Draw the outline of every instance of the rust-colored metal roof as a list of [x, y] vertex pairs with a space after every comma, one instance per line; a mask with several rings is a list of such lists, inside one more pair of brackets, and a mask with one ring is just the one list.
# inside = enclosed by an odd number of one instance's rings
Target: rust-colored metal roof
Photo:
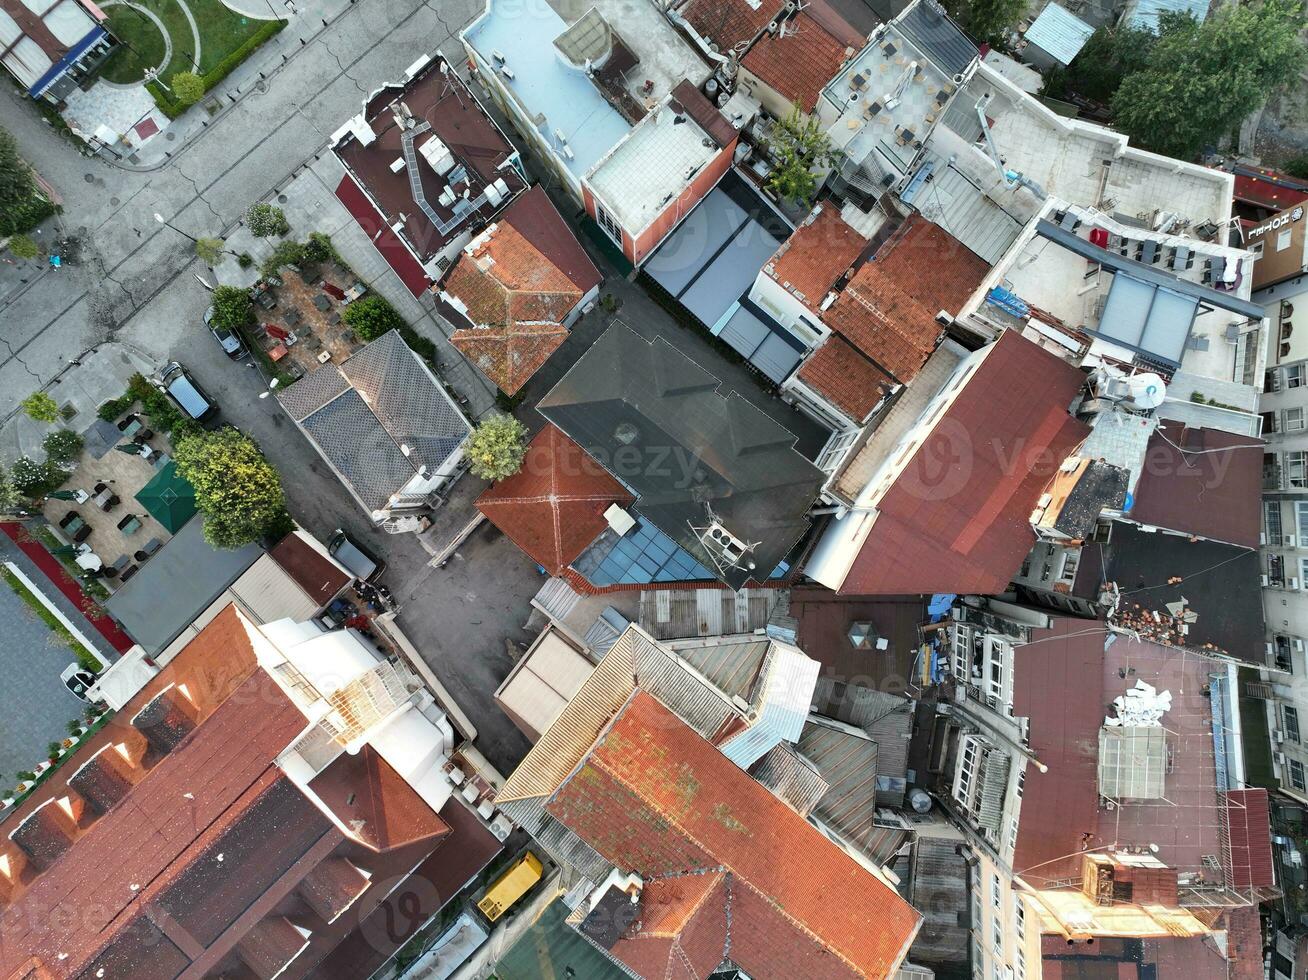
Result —
[[[689, 889], [676, 903], [675, 914], [652, 906], [642, 913], [680, 938], [679, 925], [703, 924], [703, 933], [686, 940], [706, 942], [701, 959], [682, 975], [703, 977], [725, 957], [758, 976], [887, 977], [898, 967], [921, 923], [921, 915], [884, 882], [865, 869], [645, 691], [637, 690], [573, 772], [546, 804], [546, 809], [614, 865], [650, 880], [712, 870], [723, 874], [721, 886]], [[610, 952], [621, 961], [639, 955], [642, 941], [635, 926]], [[664, 976], [674, 950], [657, 970], [644, 976]], [[724, 934], [720, 950], [707, 939]]]
[[422, 840], [441, 837], [449, 832], [449, 828], [375, 750], [366, 745], [355, 754], [343, 753], [310, 781], [310, 788], [352, 830], [357, 838], [374, 850], [383, 851]]
[[1251, 889], [1272, 887], [1276, 885], [1272, 850], [1268, 791], [1262, 788], [1246, 788], [1227, 791], [1227, 834], [1231, 853], [1230, 882], [1233, 887], [1243, 892]]
[[1061, 936], [1048, 934], [1042, 938], [1042, 980], [1228, 980], [1227, 963], [1214, 941], [1208, 936], [1137, 939], [1099, 937], [1092, 943], [1070, 943]]
[[320, 606], [328, 605], [350, 582], [352, 578], [334, 562], [307, 543], [301, 536], [302, 532], [294, 532], [287, 535], [268, 552], [271, 558]]
[[1090, 429], [1067, 412], [1085, 377], [1082, 372], [1012, 331], [1006, 331], [984, 354], [982, 361], [877, 506], [874, 522], [839, 591], [841, 595], [955, 593], [996, 594], [1004, 590], [1035, 541], [1029, 518], [1038, 497], [1063, 460], [1088, 434]]
[[579, 556], [608, 525], [603, 513], [614, 503], [627, 507], [635, 498], [597, 462], [556, 427], [548, 423], [531, 441], [521, 471], [486, 490], [476, 501], [477, 508], [529, 556], [554, 576]]
[[1250, 548], [1259, 547], [1262, 518], [1261, 490], [1263, 447], [1257, 440], [1214, 429], [1189, 428], [1179, 421], [1163, 420], [1150, 439], [1129, 518], [1142, 523]]

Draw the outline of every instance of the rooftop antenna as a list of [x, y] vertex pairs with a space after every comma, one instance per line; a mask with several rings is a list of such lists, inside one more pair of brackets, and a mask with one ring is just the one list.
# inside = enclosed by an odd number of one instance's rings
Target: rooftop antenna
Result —
[[454, 83], [451, 77], [450, 67], [448, 61], [442, 59], [439, 70], [443, 78], [443, 84], [442, 99], [448, 93], [453, 92], [460, 105], [461, 109], [466, 110], [467, 106], [463, 101], [459, 86]]

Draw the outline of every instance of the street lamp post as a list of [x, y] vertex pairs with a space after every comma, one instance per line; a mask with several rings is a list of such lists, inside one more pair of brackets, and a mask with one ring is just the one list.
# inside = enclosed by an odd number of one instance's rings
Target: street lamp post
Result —
[[[155, 212], [153, 216], [156, 222], [161, 224], [188, 239], [193, 243], [198, 245], [199, 240], [195, 237], [177, 227], [167, 220], [162, 214]], [[227, 248], [223, 248], [219, 250], [224, 254], [230, 255], [239, 260], [239, 254]]]

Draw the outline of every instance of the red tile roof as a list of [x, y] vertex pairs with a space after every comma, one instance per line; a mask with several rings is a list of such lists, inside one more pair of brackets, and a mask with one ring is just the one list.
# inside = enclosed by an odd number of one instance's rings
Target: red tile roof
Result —
[[1012, 331], [1005, 331], [983, 356], [978, 366], [880, 501], [870, 531], [839, 590], [842, 595], [952, 592], [994, 594], [1004, 590], [1036, 539], [1029, 523], [1032, 508], [1060, 463], [1088, 434], [1090, 429], [1067, 412], [1085, 377], [1080, 371]]
[[797, 375], [806, 385], [826, 398], [855, 422], [862, 422], [895, 386], [893, 379], [837, 334], [832, 334], [801, 366]]
[[1258, 440], [1213, 429], [1191, 429], [1177, 421], [1163, 420], [1150, 440], [1129, 518], [1138, 522], [1250, 548], [1259, 547], [1262, 518], [1261, 490], [1263, 447]]
[[559, 575], [609, 525], [602, 514], [612, 503], [627, 506], [635, 500], [605, 469], [555, 426], [548, 424], [531, 441], [521, 471], [486, 490], [475, 503], [479, 510], [527, 554], [552, 575]]
[[766, 34], [757, 41], [742, 60], [742, 66], [792, 103], [798, 102], [805, 112], [812, 112], [816, 106], [822, 89], [839, 71], [846, 59], [849, 47], [826, 30], [816, 19], [803, 12], [785, 23], [785, 33]]
[[[57, 976], [117, 976], [173, 978], [188, 969], [207, 976], [298, 881], [340, 848], [358, 848], [282, 772], [274, 760], [304, 731], [307, 719], [256, 661], [247, 625], [229, 605], [10, 818], [18, 819], [38, 806], [70, 807], [76, 821], [71, 847], [39, 873], [8, 840], [0, 848], [19, 872], [9, 885], [5, 940], [0, 946], [0, 976], [9, 977], [34, 959]], [[145, 740], [130, 720], [165, 689], [186, 694], [198, 723], [174, 746], [145, 753]], [[73, 775], [100, 750], [120, 756], [130, 785], [101, 798], [106, 807], [83, 806]], [[416, 798], [407, 785], [387, 790], [388, 820], [412, 817]], [[409, 851], [397, 872], [413, 867], [423, 854]], [[422, 826], [440, 822], [428, 810]], [[409, 833], [392, 825], [396, 837]]]
[[914, 213], [869, 262], [864, 263], [822, 318], [900, 382], [907, 383], [915, 377], [943, 334], [944, 328], [935, 318], [940, 311], [956, 314], [968, 296], [978, 287], [990, 266], [942, 229]]
[[745, 0], [693, 0], [688, 10], [681, 10], [688, 22], [703, 39], [716, 43], [723, 55], [742, 42], [752, 41], [783, 8], [786, 0], [763, 0], [756, 8]]
[[1267, 790], [1262, 788], [1247, 788], [1227, 791], [1227, 824], [1232, 864], [1230, 869], [1231, 885], [1243, 892], [1253, 888], [1266, 888], [1276, 886], [1272, 852], [1269, 804]]
[[572, 283], [575, 288], [584, 294], [599, 284], [603, 277], [539, 183], [519, 196], [503, 211], [498, 220], [510, 225], [549, 259]]
[[771, 277], [816, 312], [825, 296], [854, 264], [869, 241], [842, 219], [836, 205], [829, 201], [816, 207], [808, 220], [799, 226], [773, 256], [766, 268]]
[[[725, 957], [755, 976], [888, 977], [896, 970], [921, 922], [921, 916], [891, 888], [866, 870], [646, 692], [638, 690], [575, 771], [546, 803], [546, 809], [621, 870], [638, 872], [646, 881], [705, 872], [723, 877], [711, 885], [690, 883], [678, 896], [662, 885], [642, 899], [642, 914], [661, 930], [679, 927], [676, 944], [657, 948], [651, 965], [636, 925], [610, 952], [644, 976], [704, 976]], [[663, 911], [660, 898], [668, 898], [676, 910]]]

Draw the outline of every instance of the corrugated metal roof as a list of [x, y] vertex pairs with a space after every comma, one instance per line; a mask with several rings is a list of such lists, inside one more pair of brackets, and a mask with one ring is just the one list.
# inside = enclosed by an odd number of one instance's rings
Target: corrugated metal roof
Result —
[[707, 637], [729, 634], [751, 633], [766, 626], [772, 611], [787, 597], [787, 590], [748, 588], [737, 593], [719, 588], [705, 589], [663, 590], [641, 592], [638, 620], [641, 626], [657, 639], [664, 640], [698, 636]]
[[770, 645], [770, 640], [745, 637], [726, 642], [713, 640], [673, 641], [666, 644], [673, 651], [727, 695], [750, 700]]
[[914, 205], [930, 220], [941, 226], [969, 249], [991, 265], [997, 264], [1018, 236], [1025, 223], [1012, 216], [987, 196], [961, 172], [939, 160], [933, 180], [915, 200]]
[[1226, 819], [1231, 858], [1231, 864], [1227, 871], [1229, 883], [1235, 889], [1245, 891], [1254, 888], [1270, 887], [1276, 884], [1273, 862], [1268, 794], [1265, 788], [1247, 788], [1227, 791]]
[[1209, 8], [1209, 0], [1136, 0], [1128, 4], [1122, 21], [1132, 27], [1145, 29], [1157, 34], [1160, 13], [1187, 13], [1201, 23], [1206, 19]]
[[791, 744], [784, 742], [775, 746], [756, 763], [751, 770], [751, 775], [803, 816], [808, 816], [830, 788], [811, 761], [800, 756]]
[[1032, 24], [1025, 34], [1026, 40], [1044, 51], [1064, 65], [1070, 64], [1094, 32], [1094, 28], [1058, 4], [1050, 2]]
[[263, 554], [231, 585], [230, 590], [253, 615], [256, 622], [261, 624], [284, 618], [290, 618], [300, 622], [310, 619], [318, 610], [319, 606], [271, 556]]

